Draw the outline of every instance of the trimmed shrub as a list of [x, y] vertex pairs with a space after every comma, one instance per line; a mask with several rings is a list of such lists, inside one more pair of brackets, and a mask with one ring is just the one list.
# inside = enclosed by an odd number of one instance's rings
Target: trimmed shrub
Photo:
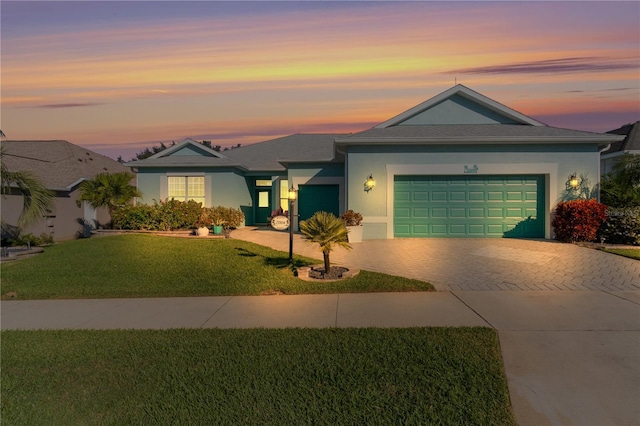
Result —
[[157, 202], [153, 205], [139, 204], [135, 206], [124, 206], [116, 208], [112, 214], [112, 222], [115, 229], [166, 231], [182, 229], [189, 229], [193, 228], [203, 212], [203, 208], [201, 203], [191, 200], [185, 202], [172, 199], [170, 200]]
[[602, 242], [612, 244], [617, 244], [640, 245], [640, 207], [614, 208], [609, 207], [607, 211], [607, 220], [601, 227], [599, 231], [599, 236]]
[[552, 223], [554, 230], [556, 239], [565, 242], [576, 242], [595, 241], [599, 229], [607, 217], [606, 212], [607, 207], [593, 199], [589, 200], [575, 200], [558, 203]]

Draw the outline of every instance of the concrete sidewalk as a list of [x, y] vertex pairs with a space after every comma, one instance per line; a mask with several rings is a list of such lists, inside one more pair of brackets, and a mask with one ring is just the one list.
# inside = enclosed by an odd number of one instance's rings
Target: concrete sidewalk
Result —
[[1, 301], [1, 329], [118, 329], [214, 328], [351, 327], [474, 326], [488, 326], [498, 330], [513, 408], [519, 425], [640, 425], [640, 292], [622, 292], [610, 293], [593, 291], [517, 292], [468, 292], [377, 293], [285, 296], [248, 296], [180, 298], [19, 301]]

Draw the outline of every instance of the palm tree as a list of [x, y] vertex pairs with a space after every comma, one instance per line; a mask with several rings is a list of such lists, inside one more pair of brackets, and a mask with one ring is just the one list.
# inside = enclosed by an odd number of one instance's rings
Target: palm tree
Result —
[[347, 237], [348, 231], [345, 226], [343, 221], [331, 213], [320, 211], [314, 214], [310, 219], [301, 221], [299, 227], [306, 240], [310, 242], [318, 243], [323, 253], [325, 273], [329, 273], [331, 265], [330, 262], [330, 253], [336, 245], [349, 250], [353, 247], [347, 241]]
[[[4, 146], [0, 146], [0, 178], [1, 182], [0, 191], [3, 195], [11, 193], [12, 188], [16, 188], [23, 195], [23, 207], [18, 220], [18, 226], [27, 226], [38, 221], [41, 217], [46, 215], [52, 208], [54, 195], [52, 191], [48, 190], [42, 182], [30, 172], [26, 171], [9, 171], [3, 159], [6, 154]], [[4, 137], [4, 133], [0, 130], [0, 137]]]
[[601, 201], [611, 207], [627, 207], [640, 206], [640, 155], [636, 154], [625, 154], [614, 167], [612, 171], [601, 180]]
[[96, 175], [93, 179], [83, 181], [80, 186], [80, 200], [87, 201], [93, 208], [106, 207], [111, 215], [117, 207], [127, 205], [133, 198], [142, 196], [140, 191], [134, 186], [129, 183], [135, 176], [128, 172], [120, 172], [118, 173], [103, 173]]

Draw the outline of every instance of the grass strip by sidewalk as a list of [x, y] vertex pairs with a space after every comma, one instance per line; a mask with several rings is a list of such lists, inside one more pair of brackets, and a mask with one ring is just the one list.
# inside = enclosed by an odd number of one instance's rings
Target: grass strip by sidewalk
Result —
[[46, 424], [268, 424], [287, 425], [384, 424], [515, 425], [500, 353], [497, 332], [487, 328], [434, 328], [368, 329], [266, 329], [234, 330], [204, 329], [84, 331], [1, 331], [1, 416], [4, 424], [19, 425]]
[[[104, 298], [244, 295], [254, 295], [278, 293], [289, 294], [429, 291], [435, 288], [426, 282], [364, 271], [354, 278], [331, 283], [306, 282], [294, 277], [288, 262], [288, 254], [248, 242], [230, 239], [224, 240], [188, 238], [173, 238], [150, 235], [132, 234], [68, 241], [46, 248], [45, 252], [32, 258], [1, 264], [1, 293], [5, 299], [8, 293], [15, 292], [18, 299]], [[294, 260], [297, 267], [319, 262], [308, 258], [295, 256]]]
[[603, 251], [614, 254], [638, 260], [640, 260], [640, 249], [618, 249], [605, 248]]

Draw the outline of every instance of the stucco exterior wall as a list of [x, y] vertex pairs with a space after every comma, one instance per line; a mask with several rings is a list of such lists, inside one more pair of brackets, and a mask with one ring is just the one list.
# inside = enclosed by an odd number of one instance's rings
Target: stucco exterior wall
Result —
[[[55, 241], [60, 241], [78, 238], [83, 232], [83, 225], [78, 220], [87, 220], [91, 226], [95, 226], [94, 217], [99, 223], [104, 225], [110, 221], [110, 217], [106, 209], [102, 208], [98, 210], [88, 218], [83, 203], [78, 200], [80, 195], [78, 187], [76, 189], [70, 192], [58, 192], [54, 200], [54, 207], [49, 216], [33, 224], [22, 229], [21, 234], [26, 234], [30, 233], [39, 236], [43, 233], [52, 235]], [[7, 223], [15, 227], [23, 205], [23, 197], [20, 195], [7, 195], [2, 197], [1, 204], [2, 219]]]
[[[393, 192], [395, 175], [465, 175], [465, 165], [469, 171], [478, 166], [475, 175], [534, 174], [545, 176], [545, 210], [547, 214], [545, 221], [545, 238], [551, 238], [551, 211], [562, 198], [568, 178], [573, 172], [590, 179], [592, 187], [598, 183], [599, 175], [599, 157], [597, 146], [583, 145], [549, 145], [543, 146], [523, 145], [501, 146], [470, 147], [466, 146], [416, 147], [407, 146], [387, 147], [350, 147], [346, 159], [346, 187], [348, 204], [346, 208], [360, 212], [364, 218], [364, 239], [393, 238]], [[370, 174], [376, 179], [376, 187], [368, 192], [364, 191], [364, 183]]]
[[146, 204], [153, 204], [154, 200], [164, 200], [168, 197], [167, 176], [205, 176], [205, 207], [221, 205], [236, 208], [252, 206], [252, 198], [250, 190], [250, 185], [245, 177], [232, 170], [224, 170], [218, 171], [190, 169], [171, 169], [170, 171], [157, 169], [139, 169], [137, 175], [137, 182], [138, 188], [142, 193], [142, 197], [137, 201]]

